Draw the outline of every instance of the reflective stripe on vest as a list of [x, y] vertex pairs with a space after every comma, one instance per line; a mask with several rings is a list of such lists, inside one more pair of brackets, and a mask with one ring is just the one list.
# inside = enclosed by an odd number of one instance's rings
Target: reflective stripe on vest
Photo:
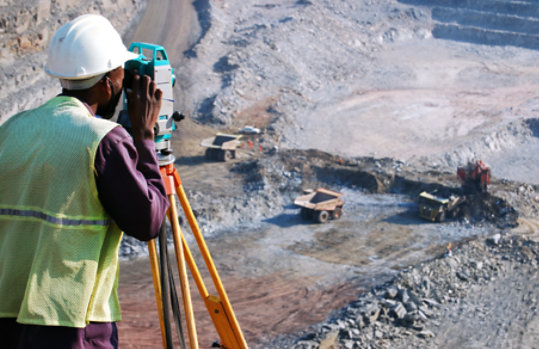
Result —
[[43, 212], [32, 210], [13, 209], [5, 208], [0, 208], [0, 216], [4, 216], [21, 217], [41, 220], [47, 223], [63, 226], [91, 226], [95, 225], [102, 226], [106, 226], [111, 223], [111, 220], [102, 220], [80, 219], [61, 217], [56, 217]]

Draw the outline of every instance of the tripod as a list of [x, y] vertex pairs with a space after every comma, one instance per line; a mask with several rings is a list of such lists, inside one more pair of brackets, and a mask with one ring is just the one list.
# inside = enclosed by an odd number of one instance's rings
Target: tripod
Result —
[[[198, 348], [197, 336], [187, 272], [188, 266], [199, 292], [204, 302], [221, 341], [220, 348], [238, 349], [248, 348], [214, 264], [190, 205], [184, 192], [180, 177], [173, 164], [175, 158], [170, 155], [167, 159], [159, 162], [160, 170], [166, 189], [170, 204], [167, 216], [172, 228], [174, 247], [185, 314], [186, 326], [188, 333], [190, 348]], [[180, 315], [175, 311], [177, 304], [175, 293], [174, 279], [168, 261], [166, 242], [166, 225], [163, 221], [160, 237], [160, 253], [159, 258], [155, 239], [148, 243], [149, 254], [163, 343], [165, 348], [172, 348], [172, 338], [169, 317], [169, 307], [173, 308], [177, 321]], [[178, 196], [182, 208], [185, 214], [199, 249], [217, 292], [217, 296], [209, 294], [180, 227], [174, 193]], [[181, 325], [177, 324], [181, 342], [184, 347]]]

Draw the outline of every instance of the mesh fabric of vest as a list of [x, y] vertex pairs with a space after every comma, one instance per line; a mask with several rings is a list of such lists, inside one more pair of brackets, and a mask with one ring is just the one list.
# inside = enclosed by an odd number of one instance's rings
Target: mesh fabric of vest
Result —
[[77, 327], [84, 327], [90, 321], [120, 321], [120, 310], [117, 292], [119, 266], [118, 253], [122, 233], [101, 205], [96, 188], [94, 162], [97, 148], [102, 138], [118, 124], [93, 117], [81, 102], [72, 97], [55, 97], [40, 107], [13, 116], [0, 127], [0, 317], [16, 317], [20, 323]]

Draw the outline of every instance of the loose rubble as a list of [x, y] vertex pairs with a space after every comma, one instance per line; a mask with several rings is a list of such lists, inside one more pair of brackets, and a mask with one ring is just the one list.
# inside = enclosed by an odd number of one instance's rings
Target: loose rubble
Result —
[[[471, 241], [436, 259], [404, 270], [391, 282], [379, 286], [361, 296], [325, 322], [298, 335], [299, 339], [283, 338], [272, 343], [273, 347], [304, 349], [313, 348], [428, 348], [444, 346], [443, 342], [448, 336], [443, 327], [443, 321], [452, 316], [455, 321], [466, 321], [459, 316], [472, 317], [467, 321], [480, 322], [485, 326], [481, 330], [489, 333], [491, 347], [501, 348], [513, 346], [506, 340], [513, 335], [524, 339], [524, 347], [535, 342], [528, 342], [520, 328], [537, 316], [537, 301], [534, 288], [538, 286], [537, 266], [539, 261], [539, 246], [537, 242], [510, 234], [499, 235]], [[521, 287], [515, 300], [523, 314], [506, 317], [505, 302], [483, 302], [491, 296], [487, 293], [482, 297], [482, 291], [489, 291], [495, 285], [498, 298], [512, 292], [515, 287]], [[519, 276], [514, 280], [511, 270], [518, 270]], [[485, 319], [486, 314], [492, 314], [497, 319]], [[467, 338], [461, 338], [461, 344], [466, 342]], [[452, 337], [460, 335], [453, 332]]]

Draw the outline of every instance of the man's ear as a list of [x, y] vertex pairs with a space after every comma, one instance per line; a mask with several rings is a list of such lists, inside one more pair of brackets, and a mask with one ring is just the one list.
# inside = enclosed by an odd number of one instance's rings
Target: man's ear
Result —
[[96, 85], [98, 88], [100, 95], [109, 97], [113, 93], [111, 89], [111, 81], [109, 76], [105, 75], [102, 79], [100, 79]]
[[99, 83], [103, 86], [105, 87], [109, 87], [110, 81], [110, 77], [108, 75], [104, 75], [102, 79], [100, 79]]

